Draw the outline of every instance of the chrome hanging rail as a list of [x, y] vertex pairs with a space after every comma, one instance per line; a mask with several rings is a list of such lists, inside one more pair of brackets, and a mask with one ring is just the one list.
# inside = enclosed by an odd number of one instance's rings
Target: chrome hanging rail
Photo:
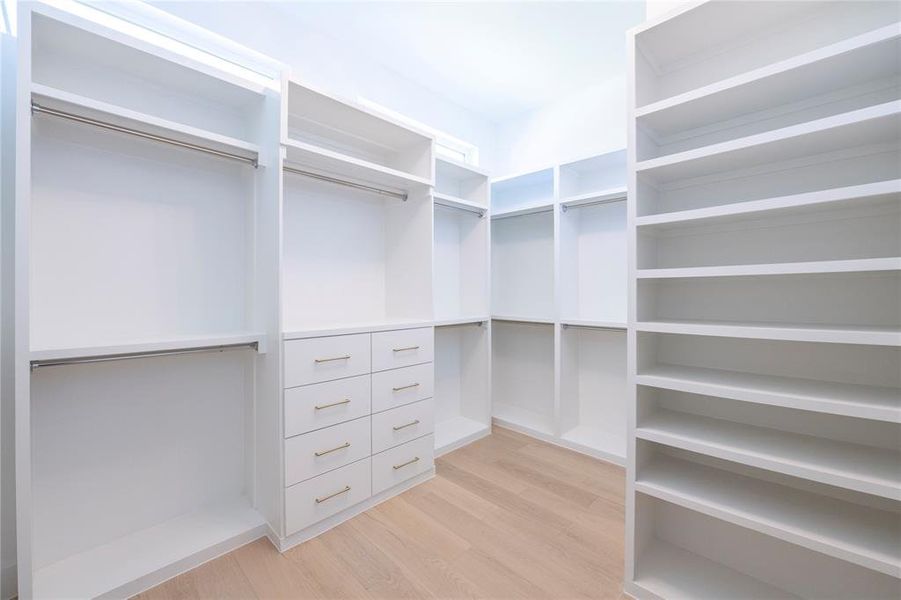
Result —
[[561, 204], [561, 209], [564, 213], [570, 208], [580, 208], [598, 205], [622, 202], [627, 201], [627, 196], [624, 194], [610, 197], [606, 197], [591, 201], [585, 202], [577, 202], [569, 205], [567, 204]]
[[474, 214], [478, 215], [481, 219], [484, 215], [487, 209], [482, 209], [472, 208], [461, 206], [453, 204], [440, 202], [436, 200], [434, 204], [443, 208], [453, 209]]
[[56, 109], [46, 107], [32, 101], [31, 105], [32, 113], [41, 113], [108, 130], [122, 133], [183, 148], [189, 149], [220, 157], [247, 163], [257, 169], [259, 161], [255, 158], [248, 157], [199, 145], [145, 132]]
[[258, 342], [208, 346], [183, 349], [159, 350], [113, 354], [98, 356], [76, 357], [60, 359], [32, 360], [30, 366], [32, 371], [44, 367], [95, 363], [144, 358], [212, 352], [221, 352], [231, 350], [248, 349], [258, 350]]
[[335, 184], [396, 198], [406, 202], [408, 198], [408, 194], [367, 185], [329, 176], [319, 173], [308, 171], [284, 165], [283, 171]]

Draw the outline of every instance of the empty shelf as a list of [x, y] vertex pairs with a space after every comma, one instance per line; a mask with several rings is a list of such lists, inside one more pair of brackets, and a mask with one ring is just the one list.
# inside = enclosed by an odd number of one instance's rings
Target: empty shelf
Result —
[[901, 501], [901, 452], [854, 444], [690, 414], [658, 409], [636, 428], [637, 438], [793, 476]]
[[447, 194], [437, 192], [433, 192], [433, 196], [436, 205], [442, 206], [449, 206], [464, 209], [473, 212], [483, 213], [488, 212], [488, 208], [484, 205]]
[[901, 574], [901, 515], [872, 508], [714, 468], [688, 461], [662, 456], [653, 460], [648, 466], [641, 468], [635, 484], [636, 490], [675, 504], [847, 561], [894, 576]]
[[721, 322], [711, 321], [660, 320], [636, 322], [636, 330], [644, 332], [667, 333], [723, 337], [833, 343], [894, 346], [901, 346], [901, 328], [894, 327], [844, 326], [809, 325]]
[[776, 164], [796, 158], [816, 155], [862, 145], [886, 143], [896, 143], [901, 135], [901, 101], [893, 101], [877, 105], [758, 134], [639, 162], [636, 166], [636, 173], [650, 178], [658, 184], [713, 174], [720, 176], [736, 170], [764, 164]]
[[627, 188], [624, 186], [615, 188], [597, 191], [561, 198], [560, 205], [566, 208], [577, 208], [584, 205], [592, 205], [613, 202], [625, 201], [627, 197]]
[[657, 597], [669, 599], [715, 600], [736, 599], [797, 600], [798, 597], [730, 568], [668, 543], [658, 539], [647, 541], [649, 547], [642, 552], [638, 564], [635, 583]]
[[528, 204], [515, 207], [516, 208], [503, 209], [492, 212], [491, 218], [503, 218], [526, 215], [545, 212], [553, 211], [554, 207], [554, 202], [541, 202], [539, 203]]
[[859, 259], [776, 263], [728, 265], [697, 267], [682, 267], [647, 269], [637, 269], [636, 276], [640, 279], [686, 278], [782, 275], [840, 273], [887, 271], [901, 271], [901, 256]]
[[895, 388], [848, 384], [818, 380], [754, 374], [724, 370], [664, 364], [641, 370], [636, 379], [636, 384], [647, 386], [797, 409], [897, 423], [901, 423], [901, 389]]
[[245, 344], [258, 343], [258, 352], [265, 352], [266, 334], [256, 333], [236, 333], [230, 334], [187, 336], [179, 336], [157, 339], [149, 339], [137, 341], [90, 345], [74, 345], [49, 348], [33, 348], [30, 354], [30, 361], [46, 361], [82, 358], [101, 357], [115, 355], [188, 350]]

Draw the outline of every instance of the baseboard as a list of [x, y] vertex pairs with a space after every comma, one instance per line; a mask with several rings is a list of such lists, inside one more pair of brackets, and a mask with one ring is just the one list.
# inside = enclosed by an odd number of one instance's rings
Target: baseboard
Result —
[[437, 458], [490, 435], [492, 431], [490, 424], [486, 429], [482, 430], [459, 439], [452, 443], [435, 450], [434, 458]]
[[0, 597], [3, 600], [9, 600], [17, 596], [17, 564], [15, 563], [3, 566], [0, 570]]
[[550, 444], [554, 445], [621, 467], [625, 466], [625, 457], [620, 456], [598, 450], [573, 442], [511, 422], [502, 418], [494, 417], [492, 419], [494, 425], [514, 431]]

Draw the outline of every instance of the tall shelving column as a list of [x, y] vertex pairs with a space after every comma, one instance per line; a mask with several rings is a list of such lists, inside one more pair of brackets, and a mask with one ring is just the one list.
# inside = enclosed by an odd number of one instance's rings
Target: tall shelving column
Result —
[[629, 221], [629, 390], [626, 591], [637, 598], [889, 598], [901, 592], [901, 312], [901, 6], [890, 2], [713, 2], [696, 3], [630, 31]]

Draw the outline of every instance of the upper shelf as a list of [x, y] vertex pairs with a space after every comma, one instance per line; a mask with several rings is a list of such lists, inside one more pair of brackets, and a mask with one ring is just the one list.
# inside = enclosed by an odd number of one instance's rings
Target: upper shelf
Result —
[[[547, 168], [541, 170], [494, 179], [491, 183], [491, 206], [493, 215], [502, 215], [525, 214], [536, 211], [530, 209], [537, 207], [552, 208], [555, 198], [555, 181], [554, 168]], [[526, 211], [517, 213], [521, 210]]]
[[623, 185], [618, 187], [594, 191], [572, 196], [562, 197], [560, 200], [560, 204], [565, 210], [569, 208], [577, 208], [581, 206], [623, 201], [627, 201], [627, 188]]
[[655, 137], [662, 138], [713, 123], [726, 121], [776, 106], [788, 104], [871, 81], [888, 78], [898, 74], [901, 51], [901, 29], [898, 24], [892, 24], [857, 36], [677, 95], [639, 108], [635, 114], [639, 124]]
[[445, 198], [456, 198], [482, 208], [487, 208], [489, 203], [489, 178], [488, 173], [473, 166], [460, 163], [443, 158], [436, 158], [435, 177], [436, 198], [440, 195]]
[[901, 101], [893, 101], [763, 133], [639, 162], [635, 165], [637, 174], [660, 184], [714, 174], [722, 174], [759, 165], [780, 163], [797, 158], [816, 155], [857, 146], [897, 142], [901, 135]]

